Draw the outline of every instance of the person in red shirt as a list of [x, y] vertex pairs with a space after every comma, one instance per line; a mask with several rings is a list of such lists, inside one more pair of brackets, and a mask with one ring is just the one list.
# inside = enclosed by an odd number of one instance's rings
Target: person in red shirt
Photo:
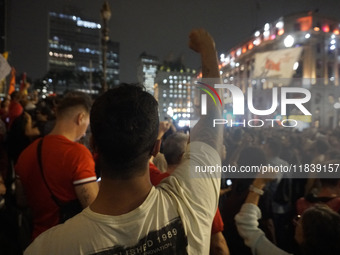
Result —
[[18, 91], [14, 91], [11, 95], [11, 100], [8, 109], [8, 114], [9, 122], [8, 127], [10, 128], [14, 120], [18, 117], [23, 113], [23, 108], [21, 104], [19, 103], [20, 99], [20, 94]]
[[[317, 195], [312, 193], [306, 196], [299, 199], [298, 200], [296, 205], [297, 209], [297, 215], [301, 215], [309, 208], [317, 204], [325, 204], [329, 207], [334, 211], [340, 213], [340, 179], [334, 178], [332, 179], [322, 178], [318, 181], [320, 181], [321, 187]], [[337, 161], [333, 161], [337, 164], [340, 163]]]
[[37, 147], [41, 139], [35, 141], [22, 152], [15, 167], [16, 173], [23, 187], [29, 205], [33, 212], [33, 239], [46, 230], [60, 223], [60, 208], [56, 201], [52, 200], [52, 193], [60, 202], [64, 204], [78, 199], [83, 208], [87, 207], [95, 198], [98, 192], [98, 183], [96, 182], [95, 165], [93, 158], [89, 150], [83, 145], [76, 142], [84, 135], [89, 124], [89, 114], [91, 106], [91, 99], [85, 94], [72, 92], [63, 99], [57, 108], [57, 118], [55, 127], [50, 134], [44, 137], [41, 146], [41, 168], [39, 164]]

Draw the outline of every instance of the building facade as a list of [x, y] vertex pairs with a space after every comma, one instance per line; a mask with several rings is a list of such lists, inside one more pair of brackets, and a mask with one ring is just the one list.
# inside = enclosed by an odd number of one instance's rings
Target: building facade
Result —
[[159, 61], [158, 57], [153, 56], [149, 55], [144, 52], [139, 56], [138, 60], [137, 71], [137, 78], [139, 83], [144, 85], [146, 91], [153, 95], [154, 95], [154, 88], [157, 71], [160, 65], [160, 61]]
[[[52, 80], [53, 88], [58, 91], [62, 91], [66, 89], [81, 89], [91, 93], [94, 88], [100, 89], [102, 68], [101, 58], [102, 50], [101, 51], [100, 37], [101, 25], [97, 22], [82, 18], [78, 16], [53, 12], [49, 12], [48, 54], [48, 71], [49, 75], [48, 80]], [[106, 54], [107, 58], [107, 82], [110, 87], [119, 84], [119, 43], [110, 41], [107, 43], [108, 49]]]
[[193, 106], [193, 100], [194, 100], [196, 91], [191, 80], [197, 77], [196, 70], [187, 68], [178, 61], [173, 63], [165, 62], [160, 66], [155, 79], [154, 91], [154, 95], [158, 102], [159, 108], [160, 120], [162, 121], [167, 118], [171, 118], [178, 123], [178, 126], [183, 127], [190, 125], [190, 119], [192, 119], [194, 111]]
[[[339, 112], [340, 102], [339, 74], [340, 70], [339, 60], [340, 54], [339, 44], [340, 24], [339, 20], [324, 17], [312, 12], [294, 14], [282, 17], [271, 23], [266, 23], [262, 29], [258, 31], [246, 41], [236, 46], [226, 53], [221, 54], [221, 73], [225, 83], [232, 83], [241, 89], [246, 99], [250, 87], [253, 94], [251, 103], [257, 109], [270, 109], [273, 101], [273, 88], [277, 88], [279, 100], [281, 87], [297, 87], [304, 88], [311, 92], [311, 98], [304, 105], [312, 115], [305, 115], [300, 108], [288, 104], [286, 115], [282, 115], [279, 107], [266, 118], [274, 118], [278, 120], [289, 119], [296, 119], [302, 128], [319, 126], [332, 128], [340, 126]], [[233, 115], [230, 92], [227, 92], [225, 115], [230, 119], [236, 120], [242, 117]], [[245, 119], [260, 119], [261, 117], [249, 112], [245, 115]], [[305, 95], [297, 93], [290, 93], [290, 98], [302, 99]]]

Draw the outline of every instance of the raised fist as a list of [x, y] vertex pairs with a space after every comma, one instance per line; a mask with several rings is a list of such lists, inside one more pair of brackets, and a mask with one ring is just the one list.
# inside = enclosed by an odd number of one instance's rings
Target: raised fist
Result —
[[189, 47], [193, 50], [199, 53], [201, 53], [205, 50], [211, 49], [215, 49], [215, 44], [214, 40], [210, 34], [205, 30], [201, 28], [202, 29], [194, 29], [190, 32], [189, 37]]

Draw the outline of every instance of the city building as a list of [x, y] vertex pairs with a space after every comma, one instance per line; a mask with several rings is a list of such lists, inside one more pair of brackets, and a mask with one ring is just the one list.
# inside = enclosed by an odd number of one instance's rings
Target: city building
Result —
[[146, 91], [153, 95], [154, 95], [154, 90], [155, 80], [158, 68], [160, 64], [158, 57], [153, 56], [149, 55], [144, 52], [139, 56], [138, 60], [137, 71], [137, 78], [139, 83], [144, 85]]
[[[52, 87], [58, 91], [62, 91], [66, 89], [80, 89], [90, 93], [93, 88], [97, 88], [97, 93], [100, 88], [102, 67], [101, 59], [102, 49], [101, 51], [100, 36], [101, 26], [98, 22], [83, 18], [78, 16], [53, 12], [49, 12], [48, 57], [48, 81], [52, 81]], [[107, 44], [107, 82], [109, 87], [119, 84], [119, 43], [110, 41]]]
[[[340, 125], [340, 98], [339, 75], [340, 70], [339, 59], [340, 51], [339, 47], [340, 21], [320, 15], [314, 12], [306, 12], [284, 16], [273, 22], [264, 24], [263, 29], [256, 31], [253, 36], [233, 48], [229, 51], [220, 55], [221, 67], [220, 71], [225, 83], [231, 83], [239, 87], [245, 95], [243, 98], [247, 99], [248, 88], [252, 88], [252, 104], [256, 109], [263, 110], [270, 109], [272, 105], [273, 88], [277, 88], [280, 93], [280, 87], [299, 87], [311, 91], [311, 99], [303, 105], [310, 111], [311, 115], [304, 114], [301, 109], [289, 104], [285, 116], [280, 112], [280, 101], [276, 110], [268, 116], [264, 116], [268, 119], [272, 118], [281, 121], [288, 118], [296, 121], [301, 128], [310, 127], [336, 127]], [[235, 116], [233, 113], [231, 97], [227, 97], [224, 115], [227, 119], [236, 121], [243, 118], [247, 120], [254, 119], [260, 119], [262, 117], [249, 112], [243, 116]], [[290, 98], [302, 98], [306, 95], [297, 93], [291, 93]], [[231, 95], [229, 91], [226, 95]]]
[[195, 97], [195, 90], [191, 82], [197, 75], [195, 70], [187, 68], [182, 64], [181, 59], [176, 61], [170, 62], [166, 61], [160, 66], [155, 79], [154, 91], [154, 95], [158, 102], [159, 108], [160, 120], [162, 121], [167, 118], [171, 118], [177, 122], [180, 127], [189, 126], [194, 111], [193, 108], [193, 101]]

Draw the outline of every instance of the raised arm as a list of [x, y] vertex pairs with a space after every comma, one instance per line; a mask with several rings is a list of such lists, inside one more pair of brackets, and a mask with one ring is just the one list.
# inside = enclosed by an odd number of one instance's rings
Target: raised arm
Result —
[[235, 216], [235, 220], [238, 231], [240, 235], [244, 240], [245, 244], [251, 249], [253, 254], [264, 255], [268, 254], [270, 250], [270, 254], [281, 255], [286, 255], [290, 254], [282, 250], [269, 241], [266, 237], [264, 233], [259, 227], [258, 221], [261, 217], [261, 212], [258, 206], [257, 206], [261, 195], [263, 194], [263, 189], [268, 182], [272, 180], [271, 178], [256, 178], [253, 182], [249, 189], [250, 189], [249, 193], [239, 213]]
[[[211, 80], [211, 82], [215, 83], [220, 83], [219, 80], [220, 76], [219, 75], [218, 60], [216, 51], [215, 47], [215, 43], [213, 39], [209, 33], [203, 29], [194, 29], [190, 34], [189, 47], [200, 54], [201, 58], [203, 78], [216, 78]], [[207, 103], [207, 114], [201, 116], [200, 120], [192, 130], [190, 138], [191, 141], [200, 141], [204, 142], [208, 144], [219, 151], [221, 151], [222, 144], [223, 138], [223, 125], [218, 125], [215, 127], [213, 127], [213, 120], [221, 117], [222, 108], [218, 105], [216, 106], [213, 101], [208, 98]], [[218, 94], [222, 96], [221, 90], [216, 88]], [[208, 84], [213, 87], [215, 84]]]
[[25, 117], [26, 121], [25, 130], [25, 135], [29, 137], [35, 136], [39, 136], [40, 134], [40, 132], [38, 128], [37, 127], [33, 127], [32, 123], [32, 119], [30, 115], [26, 112], [24, 112]]

